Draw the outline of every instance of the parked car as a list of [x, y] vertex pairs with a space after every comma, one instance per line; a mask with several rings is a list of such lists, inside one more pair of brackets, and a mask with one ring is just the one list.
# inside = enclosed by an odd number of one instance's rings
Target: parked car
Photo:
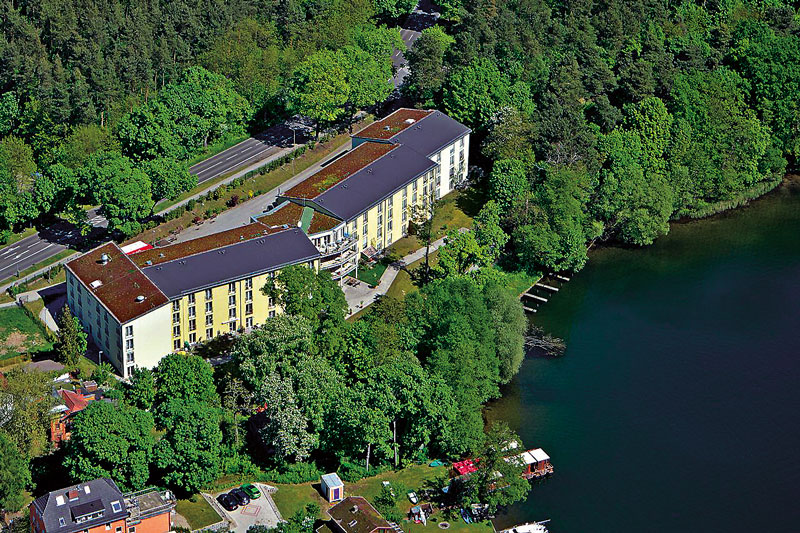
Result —
[[413, 492], [409, 492], [407, 496], [412, 504], [416, 505], [419, 501], [418, 497], [416, 493], [412, 491]]
[[250, 498], [245, 491], [240, 488], [235, 488], [230, 490], [229, 494], [234, 498], [235, 498], [238, 504], [243, 506], [250, 503]]
[[258, 499], [261, 495], [261, 491], [254, 485], [249, 483], [241, 486], [241, 490], [247, 494], [251, 500], [254, 499]]
[[226, 510], [230, 512], [235, 511], [239, 506], [237, 501], [234, 497], [226, 493], [218, 495], [217, 499], [218, 503]]

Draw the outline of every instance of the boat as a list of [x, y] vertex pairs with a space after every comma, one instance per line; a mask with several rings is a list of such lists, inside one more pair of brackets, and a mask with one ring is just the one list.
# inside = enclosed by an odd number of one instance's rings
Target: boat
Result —
[[522, 524], [506, 529], [496, 532], [499, 533], [548, 533], [548, 529], [546, 528], [545, 524], [549, 522], [549, 519], [542, 521]]

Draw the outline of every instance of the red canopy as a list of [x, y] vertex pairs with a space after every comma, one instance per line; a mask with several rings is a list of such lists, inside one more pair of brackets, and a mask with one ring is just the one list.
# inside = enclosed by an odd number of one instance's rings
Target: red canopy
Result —
[[471, 473], [477, 471], [476, 462], [471, 459], [465, 459], [465, 460], [458, 462], [453, 463], [453, 467], [459, 475], [463, 475]]

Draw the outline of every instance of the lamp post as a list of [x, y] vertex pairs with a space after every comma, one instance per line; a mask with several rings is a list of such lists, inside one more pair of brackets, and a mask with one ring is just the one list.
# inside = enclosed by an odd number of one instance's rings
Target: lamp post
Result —
[[294, 127], [290, 126], [290, 130], [291, 129], [293, 133], [292, 160], [292, 173], [293, 177], [296, 173], [295, 166], [295, 158], [294, 153], [293, 153], [296, 147], [296, 130]]

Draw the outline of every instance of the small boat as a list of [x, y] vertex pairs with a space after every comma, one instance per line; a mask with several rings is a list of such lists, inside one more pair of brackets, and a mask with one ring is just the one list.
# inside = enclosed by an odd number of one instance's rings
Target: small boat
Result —
[[522, 524], [503, 530], [497, 532], [500, 533], [548, 533], [548, 529], [546, 528], [545, 524], [549, 522], [549, 519], [542, 521]]
[[409, 492], [407, 495], [411, 503], [416, 505], [419, 502], [418, 497], [415, 492], [411, 491], [413, 492]]

